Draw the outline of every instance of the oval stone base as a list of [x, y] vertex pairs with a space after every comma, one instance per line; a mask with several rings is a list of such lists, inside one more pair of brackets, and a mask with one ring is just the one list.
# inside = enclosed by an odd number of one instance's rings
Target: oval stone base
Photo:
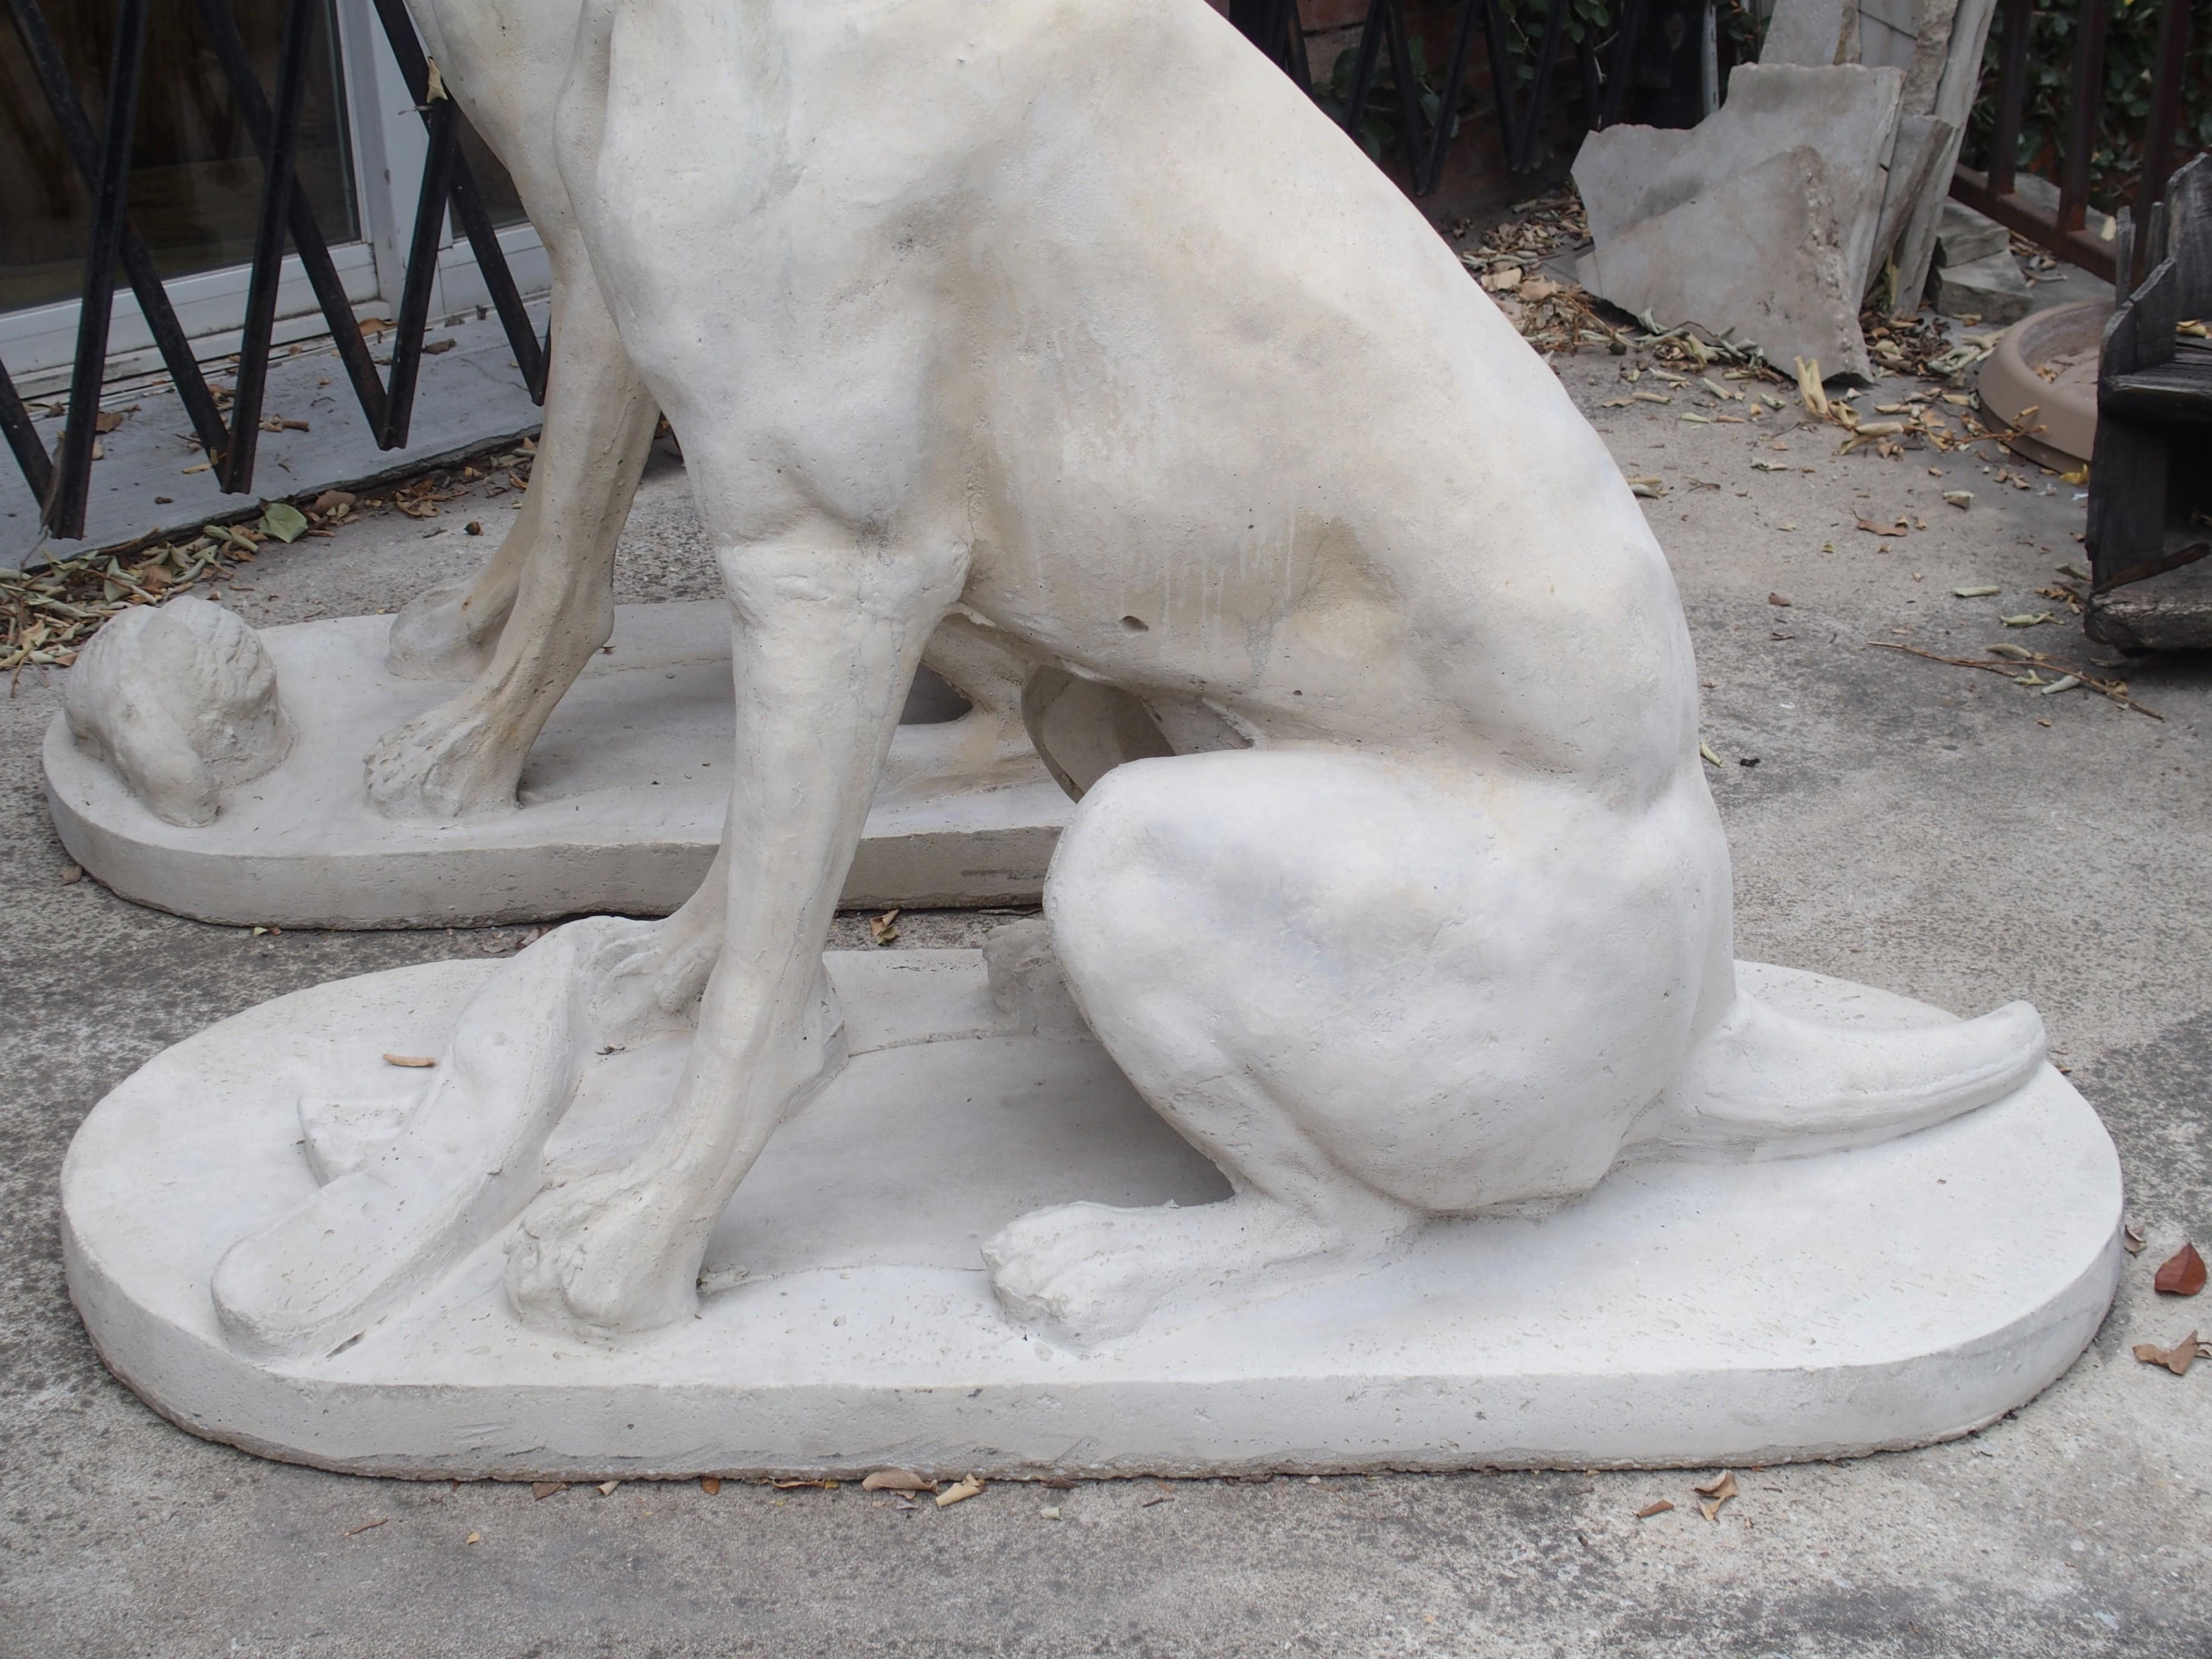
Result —
[[[1866, 1151], [1747, 1164], [1650, 1164], [1617, 1170], [1588, 1196], [1540, 1214], [1437, 1222], [1383, 1266], [1209, 1308], [1094, 1353], [1069, 1352], [1000, 1310], [978, 1245], [1014, 1216], [1049, 1202], [1205, 1203], [1226, 1193], [1221, 1177], [1147, 1109], [1093, 1040], [1016, 1034], [992, 1003], [979, 951], [833, 953], [854, 1057], [813, 1103], [781, 1128], [737, 1194], [708, 1251], [700, 1317], [621, 1346], [595, 1346], [522, 1327], [504, 1299], [502, 1235], [332, 1358], [260, 1364], [225, 1346], [208, 1291], [222, 1253], [313, 1189], [298, 1102], [395, 1085], [383, 1052], [433, 1054], [492, 963], [411, 967], [323, 986], [252, 1009], [161, 1054], [99, 1104], [74, 1141], [62, 1182], [68, 1284], [101, 1355], [134, 1389], [184, 1428], [268, 1455], [342, 1470], [427, 1477], [591, 1479], [862, 1472], [886, 1465], [1004, 1476], [1772, 1463], [1908, 1447], [1966, 1433], [2028, 1400], [2063, 1372], [2095, 1333], [2118, 1281], [2122, 1188], [2115, 1152], [2094, 1112], [2055, 1070], [1965, 1118]], [[554, 1170], [602, 1165], [648, 1133], [683, 1063], [683, 1038], [598, 1060], [547, 1154]], [[1841, 981], [1745, 965], [1762, 997], [1830, 1020], [1904, 1027], [1942, 1018], [1923, 1006]]]
[[[225, 791], [218, 819], [203, 827], [173, 825], [149, 812], [109, 767], [78, 745], [58, 713], [46, 734], [43, 759], [51, 815], [70, 856], [118, 895], [159, 909], [219, 924], [377, 929], [534, 921], [582, 914], [667, 915], [699, 885], [720, 841], [735, 742], [728, 605], [718, 600], [619, 606], [610, 652], [596, 655], [561, 703], [527, 757], [515, 811], [449, 823], [399, 821], [380, 814], [366, 798], [363, 758], [383, 735], [460, 692], [460, 682], [397, 679], [384, 666], [389, 617], [340, 617], [256, 630], [277, 668], [279, 698], [298, 732], [287, 758], [266, 775]], [[991, 765], [991, 736], [964, 720], [901, 726], [842, 901], [849, 907], [1032, 904], [1073, 803], [1036, 760]]]

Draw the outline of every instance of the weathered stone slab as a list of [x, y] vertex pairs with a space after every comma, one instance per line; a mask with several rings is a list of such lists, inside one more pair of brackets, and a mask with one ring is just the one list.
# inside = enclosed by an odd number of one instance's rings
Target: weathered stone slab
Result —
[[1942, 266], [1954, 267], [1971, 264], [1996, 253], [2009, 253], [2009, 233], [1999, 223], [1956, 201], [1945, 201], [1938, 220], [1936, 263]]
[[1984, 324], [2010, 323], [2028, 313], [2033, 303], [2033, 290], [2010, 252], [2001, 252], [1972, 261], [1942, 267], [1934, 277], [1935, 308], [1943, 316], [1975, 319]]
[[[1846, 283], [1855, 306], [1868, 284], [1898, 118], [1901, 74], [1894, 70], [1844, 65], [1818, 68], [1761, 64], [1739, 67], [1730, 79], [1728, 102], [1696, 128], [1682, 134], [1634, 126], [1612, 127], [1588, 137], [1572, 170], [1597, 247], [1790, 149], [1808, 149], [1825, 170], [1823, 190]], [[1734, 259], [1759, 257], [1754, 246], [1711, 243], [1696, 253], [1692, 271], [1711, 268], [1721, 281], [1730, 278], [1718, 268]], [[1765, 241], [1770, 234], [1754, 226], [1753, 240]]]
[[[1745, 1163], [1646, 1163], [1618, 1168], [1587, 1196], [1536, 1214], [1437, 1219], [1390, 1259], [1080, 1351], [1043, 1340], [996, 1301], [980, 1245], [1014, 1218], [1046, 1203], [1202, 1206], [1227, 1194], [1222, 1176], [1148, 1109], [1087, 1031], [1041, 1032], [994, 1004], [981, 951], [830, 953], [853, 1058], [817, 1098], [778, 1127], [708, 1245], [700, 1316], [620, 1344], [553, 1338], [518, 1321], [501, 1287], [507, 1229], [451, 1269], [431, 1293], [325, 1356], [257, 1363], [224, 1341], [208, 1285], [228, 1247], [315, 1190], [299, 1103], [352, 1088], [385, 1049], [434, 1053], [494, 963], [455, 961], [315, 987], [251, 1010], [160, 1054], [93, 1111], [64, 1164], [61, 1200], [69, 1288], [104, 1359], [162, 1413], [196, 1433], [287, 1460], [371, 1474], [561, 1479], [798, 1472], [850, 1476], [891, 1463], [947, 1476], [1763, 1463], [1904, 1447], [1966, 1433], [2027, 1401], [2069, 1365], [2104, 1317], [2119, 1269], [2120, 1169], [2096, 1113], [2047, 1065], [2014, 1093], [1952, 1121], [1859, 1152]], [[687, 1034], [592, 1059], [546, 1159], [553, 1175], [605, 1166], [649, 1134], [684, 1063]], [[1925, 1005], [1834, 979], [1746, 963], [1737, 971], [1759, 998], [1808, 1019], [1891, 1030], [1947, 1023]]]
[[1786, 368], [1799, 357], [1819, 362], [1824, 375], [1871, 374], [1856, 316], [1856, 293], [1845, 272], [1820, 158], [1808, 147], [1783, 153], [1597, 245], [1581, 262], [1580, 278], [1589, 290], [1632, 313], [1648, 312], [1665, 327], [1690, 322], [1762, 349], [1770, 362]]
[[1760, 44], [1758, 63], [1765, 66], [1784, 64], [1820, 67], [1860, 62], [1860, 0], [1778, 0]]
[[1869, 270], [1869, 291], [1872, 290], [1893, 259], [1909, 220], [1932, 189], [1941, 198], [1935, 176], [1955, 136], [1952, 125], [1934, 116], [1906, 114], [1900, 116]]
[[[1924, 183], [1897, 237], [1893, 260], [1899, 273], [1893, 303], [1905, 315], [1917, 309], [1932, 262], [1937, 227], [1980, 78], [1983, 56], [1996, 0], [1959, 0], [1939, 36], [1936, 16], [1923, 19], [1921, 35], [1931, 52], [1936, 39], [1942, 40], [1942, 70], [1924, 108], [1912, 103], [1905, 106], [1905, 115], [1923, 114], [1948, 125], [1950, 131], [1931, 159]], [[1917, 53], [1912, 74], [1917, 98], [1924, 64]]]

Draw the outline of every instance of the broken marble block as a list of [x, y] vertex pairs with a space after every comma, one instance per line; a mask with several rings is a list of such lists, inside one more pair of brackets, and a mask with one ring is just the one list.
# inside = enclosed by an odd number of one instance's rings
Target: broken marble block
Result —
[[1786, 368], [1800, 358], [1818, 362], [1824, 375], [1870, 376], [1870, 365], [1856, 317], [1858, 295], [1846, 270], [1822, 158], [1802, 145], [1768, 158], [1668, 210], [1604, 238], [1581, 260], [1578, 275], [1588, 289], [1668, 328], [1691, 322], [1741, 343], [1757, 343], [1770, 362]]
[[79, 654], [64, 690], [64, 710], [70, 732], [80, 746], [109, 765], [149, 811], [173, 825], [204, 825], [216, 818], [222, 789], [264, 774], [285, 757], [294, 730], [279, 702], [276, 667], [256, 633], [229, 611], [189, 594], [159, 605], [128, 608], [105, 623]]
[[1956, 201], [1946, 201], [1939, 218], [1936, 234], [1936, 263], [1940, 267], [1958, 267], [1987, 258], [1992, 254], [2010, 252], [2009, 232], [1996, 222]]
[[[1848, 65], [1817, 67], [1763, 64], [1740, 67], [1731, 78], [1728, 103], [1686, 132], [1619, 125], [1589, 136], [1572, 168], [1596, 245], [1584, 285], [1620, 307], [1644, 310], [1635, 294], [1665, 294], [1676, 318], [1761, 348], [1771, 362], [1788, 368], [1794, 356], [1817, 356], [1825, 374], [1866, 374], [1867, 358], [1856, 314], [1872, 271], [1898, 119], [1900, 71]], [[1680, 268], [1662, 274], [1650, 266], [1650, 250], [1664, 246]], [[1773, 222], [1742, 217], [1754, 202], [1768, 205]], [[1796, 240], [1784, 225], [1816, 227], [1810, 240]], [[1638, 234], [1663, 217], [1673, 222], [1651, 236]], [[1779, 199], [1796, 179], [1799, 199]], [[1769, 169], [1785, 155], [1801, 159]]]
[[1944, 264], [1932, 278], [1936, 311], [1948, 317], [1976, 319], [1984, 324], [2008, 324], [2027, 314], [2033, 306], [2033, 289], [2009, 251], [2002, 251], [1959, 264]]

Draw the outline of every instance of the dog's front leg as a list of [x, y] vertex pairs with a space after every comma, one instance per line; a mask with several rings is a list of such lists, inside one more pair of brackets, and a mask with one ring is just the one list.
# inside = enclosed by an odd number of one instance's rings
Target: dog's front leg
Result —
[[721, 562], [736, 617], [734, 653], [738, 736], [727, 843], [726, 924], [722, 953], [708, 981], [688, 1065], [663, 1127], [629, 1167], [544, 1194], [526, 1215], [510, 1252], [507, 1284], [517, 1310], [533, 1322], [604, 1337], [653, 1329], [692, 1311], [699, 1265], [715, 1221], [788, 1107], [825, 1078], [842, 1057], [838, 1021], [821, 963], [824, 941], [908, 683], [932, 630], [961, 592], [966, 552], [865, 544], [827, 529], [725, 551]]

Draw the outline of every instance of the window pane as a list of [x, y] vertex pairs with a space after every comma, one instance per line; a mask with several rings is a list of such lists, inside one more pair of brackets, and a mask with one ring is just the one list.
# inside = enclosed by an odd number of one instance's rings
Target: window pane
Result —
[[[243, 264], [250, 260], [263, 170], [194, 5], [174, 0], [152, 9], [129, 189], [129, 215], [166, 278]], [[90, 202], [13, 29], [0, 30], [0, 312], [70, 299], [79, 291], [89, 228]], [[328, 0], [319, 11], [301, 120], [297, 172], [326, 237], [335, 244], [360, 236]], [[102, 125], [115, 22], [114, 0], [37, 0], [96, 130]], [[265, 90], [273, 96], [285, 0], [231, 0], [233, 14]]]
[[[470, 125], [462, 122], [460, 143], [494, 226], [502, 228], [522, 222], [527, 218], [513, 181], [506, 168]], [[460, 234], [457, 223], [452, 228], [457, 239]]]

